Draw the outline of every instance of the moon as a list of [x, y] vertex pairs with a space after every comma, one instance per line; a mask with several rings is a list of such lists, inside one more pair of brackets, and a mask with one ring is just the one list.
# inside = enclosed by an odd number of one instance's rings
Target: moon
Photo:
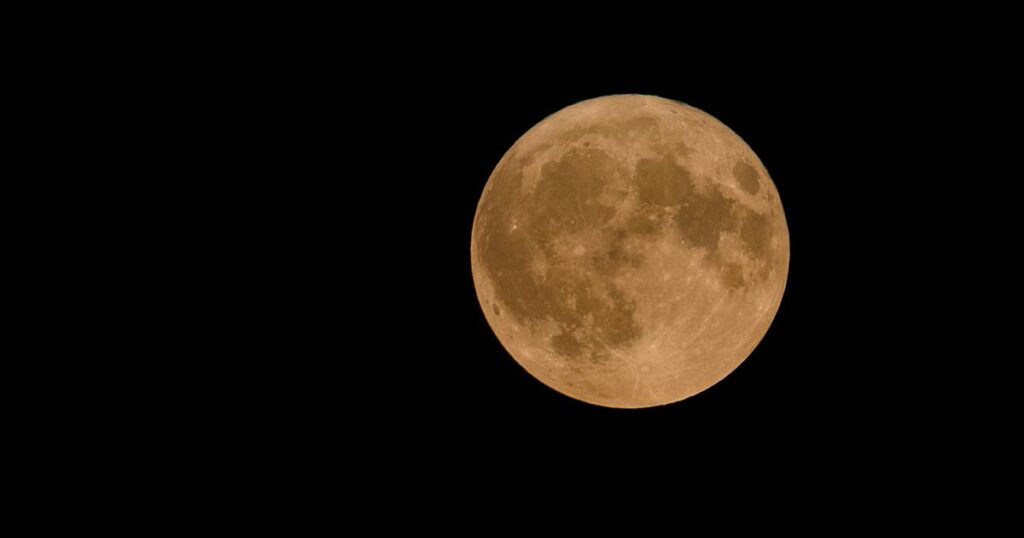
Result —
[[472, 273], [479, 302], [494, 333], [513, 358], [535, 378], [562, 394], [596, 405], [617, 408], [644, 408], [680, 401], [711, 387], [737, 368], [763, 339], [779, 308], [788, 275], [789, 235], [779, 195], [762, 162], [738, 135], [706, 112], [676, 101], [646, 95], [615, 95], [586, 100], [562, 109], [531, 128], [506, 152], [489, 177], [477, 206], [470, 245]]

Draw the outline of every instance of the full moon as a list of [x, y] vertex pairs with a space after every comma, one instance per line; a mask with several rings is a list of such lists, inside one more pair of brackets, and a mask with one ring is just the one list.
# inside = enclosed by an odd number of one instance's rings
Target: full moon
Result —
[[490, 176], [478, 204], [472, 229], [471, 264], [477, 295], [489, 325], [514, 359], [534, 377], [560, 393], [595, 405], [619, 408], [642, 408], [680, 401], [711, 387], [737, 368], [763, 339], [779, 307], [788, 275], [789, 235], [779, 195], [762, 162], [736, 133], [707, 113], [679, 102], [645, 95], [614, 95], [587, 100], [564, 108], [531, 128], [506, 152]]

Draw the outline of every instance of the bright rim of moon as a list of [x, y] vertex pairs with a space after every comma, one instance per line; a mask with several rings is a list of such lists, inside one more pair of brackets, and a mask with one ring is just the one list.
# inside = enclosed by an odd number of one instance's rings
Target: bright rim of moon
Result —
[[471, 260], [477, 295], [490, 326], [516, 361], [541, 382], [570, 397], [606, 407], [638, 408], [674, 403], [703, 391], [728, 375], [752, 352], [767, 331], [779, 307], [787, 279], [790, 241], [779, 195], [763, 164], [737, 134], [708, 114], [685, 104], [653, 96], [613, 95], [584, 101], [560, 110], [533, 127], [508, 150], [491, 174], [477, 207], [472, 233]]

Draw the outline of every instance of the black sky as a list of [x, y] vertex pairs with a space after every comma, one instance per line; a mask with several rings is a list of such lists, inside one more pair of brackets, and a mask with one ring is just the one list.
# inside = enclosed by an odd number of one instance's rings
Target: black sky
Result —
[[[925, 110], [916, 85], [902, 85], [908, 76], [899, 65], [828, 67], [813, 64], [790, 67], [766, 57], [745, 70], [655, 69], [642, 63], [621, 70], [609, 65], [551, 66], [551, 71], [473, 69], [472, 64], [443, 65], [410, 75], [408, 93], [403, 76], [388, 82], [395, 99], [374, 102], [392, 109], [373, 133], [381, 138], [375, 163], [363, 168], [376, 199], [361, 200], [357, 214], [381, 239], [370, 249], [382, 264], [368, 269], [390, 289], [370, 332], [381, 340], [368, 346], [376, 358], [381, 402], [370, 402], [370, 410], [384, 410], [381, 420], [424, 426], [455, 438], [511, 428], [531, 439], [575, 428], [615, 439], [646, 434], [681, 442], [703, 432], [735, 439], [826, 438], [856, 432], [873, 437], [904, 431], [915, 409], [916, 385], [928, 383], [916, 342], [919, 328], [906, 320], [933, 302], [919, 285], [918, 251], [929, 249], [931, 237], [913, 237], [928, 226], [919, 221], [920, 208], [934, 197], [918, 155], [932, 152], [931, 138], [917, 136]], [[529, 376], [505, 352], [489, 328], [477, 304], [469, 264], [469, 237], [477, 199], [494, 165], [517, 138], [542, 118], [578, 100], [615, 93], [644, 93], [679, 100], [705, 110], [738, 132], [761, 158], [778, 187], [791, 233], [792, 257], [786, 294], [775, 323], [757, 350], [735, 373], [705, 393], [669, 407], [635, 411], [610, 410], [583, 404], [551, 391]]]
[[[274, 388], [253, 400], [273, 413], [272, 427], [320, 440], [320, 426], [361, 432], [347, 441], [371, 457], [385, 454], [412, 470], [461, 465], [475, 457], [498, 463], [561, 453], [589, 463], [622, 453], [658, 461], [702, 451], [744, 459], [811, 452], [835, 459], [855, 454], [902, 458], [940, 440], [990, 432], [975, 412], [994, 407], [987, 394], [959, 390], [985, 383], [983, 363], [992, 352], [961, 337], [973, 322], [974, 296], [961, 285], [987, 238], [968, 227], [988, 219], [974, 182], [987, 177], [969, 156], [978, 151], [985, 99], [997, 90], [988, 68], [947, 43], [924, 46], [842, 38], [830, 41], [815, 33], [816, 41], [794, 41], [778, 47], [708, 47], [684, 58], [627, 48], [527, 50], [513, 46], [475, 51], [472, 40], [407, 42], [393, 49], [365, 52], [354, 43], [326, 70], [323, 55], [280, 65], [295, 83], [273, 119], [256, 127], [282, 143], [261, 173], [272, 213], [256, 212], [276, 257], [268, 262], [285, 282], [259, 310], [289, 329], [272, 329], [256, 377]], [[478, 306], [470, 270], [469, 240], [476, 203], [493, 167], [520, 135], [549, 114], [583, 99], [617, 93], [651, 94], [688, 103], [713, 115], [738, 133], [758, 154], [779, 190], [791, 236], [791, 266], [781, 309], [760, 347], [727, 379], [682, 403], [642, 410], [613, 410], [581, 403], [548, 389], [520, 368], [495, 338]]]
[[[11, 166], [11, 180], [41, 191], [37, 203], [12, 193], [11, 237], [34, 248], [9, 252], [10, 263], [40, 273], [39, 282], [10, 279], [10, 288], [28, 294], [34, 310], [12, 312], [31, 331], [26, 361], [15, 341], [8, 354], [42, 372], [32, 380], [11, 372], [12, 416], [32, 429], [9, 432], [12, 443], [43, 458], [11, 460], [40, 492], [16, 489], [19, 497], [71, 522], [52, 496], [109, 520], [110, 508], [160, 524], [219, 515], [231, 526], [281, 517], [290, 531], [324, 513], [327, 526], [412, 525], [416, 530], [484, 520], [483, 535], [531, 513], [602, 525], [626, 504], [641, 505], [630, 529], [658, 515], [705, 515], [683, 498], [689, 492], [728, 509], [743, 500], [784, 504], [779, 512], [845, 529], [873, 512], [907, 514], [907, 504], [926, 499], [921, 519], [942, 524], [966, 498], [991, 490], [1010, 503], [1021, 450], [1009, 440], [1019, 428], [1019, 276], [1020, 89], [1014, 15], [968, 12], [963, 6], [870, 10], [867, 6], [726, 7], [731, 13], [707, 16], [693, 3], [662, 7], [593, 3], [561, 20], [549, 5], [382, 5], [376, 14], [355, 3], [314, 8], [263, 5], [98, 15], [103, 25], [57, 10], [13, 38], [15, 60], [33, 66], [28, 74], [12, 71], [11, 84], [38, 94], [38, 102], [11, 98], [9, 108], [30, 118], [11, 135], [31, 151], [27, 177]], [[651, 94], [693, 105], [727, 124], [757, 153], [778, 188], [790, 232], [791, 256], [786, 292], [773, 324], [753, 354], [725, 380], [681, 403], [639, 410], [608, 409], [576, 401], [544, 386], [521, 368], [502, 347], [480, 311], [470, 269], [470, 238], [476, 203], [495, 164], [519, 137], [543, 118], [581, 100], [616, 93]], [[155, 518], [122, 499], [167, 511]], [[762, 520], [737, 511], [733, 516], [761, 527]], [[987, 478], [1012, 491], [976, 485]]]

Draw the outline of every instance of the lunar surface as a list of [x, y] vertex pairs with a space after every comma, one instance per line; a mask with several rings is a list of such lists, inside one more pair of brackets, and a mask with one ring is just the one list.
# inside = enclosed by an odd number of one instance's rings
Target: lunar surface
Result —
[[579, 102], [548, 117], [528, 131], [505, 154], [489, 178], [478, 205], [471, 240], [472, 271], [479, 301], [498, 339], [520, 365], [541, 382], [570, 397], [601, 406], [631, 408], [661, 405], [685, 399], [719, 382], [745, 360], [766, 333], [778, 309], [786, 283], [789, 260], [788, 232], [778, 192], [760, 160], [738, 135], [710, 115], [682, 103], [652, 96], [616, 95]]

